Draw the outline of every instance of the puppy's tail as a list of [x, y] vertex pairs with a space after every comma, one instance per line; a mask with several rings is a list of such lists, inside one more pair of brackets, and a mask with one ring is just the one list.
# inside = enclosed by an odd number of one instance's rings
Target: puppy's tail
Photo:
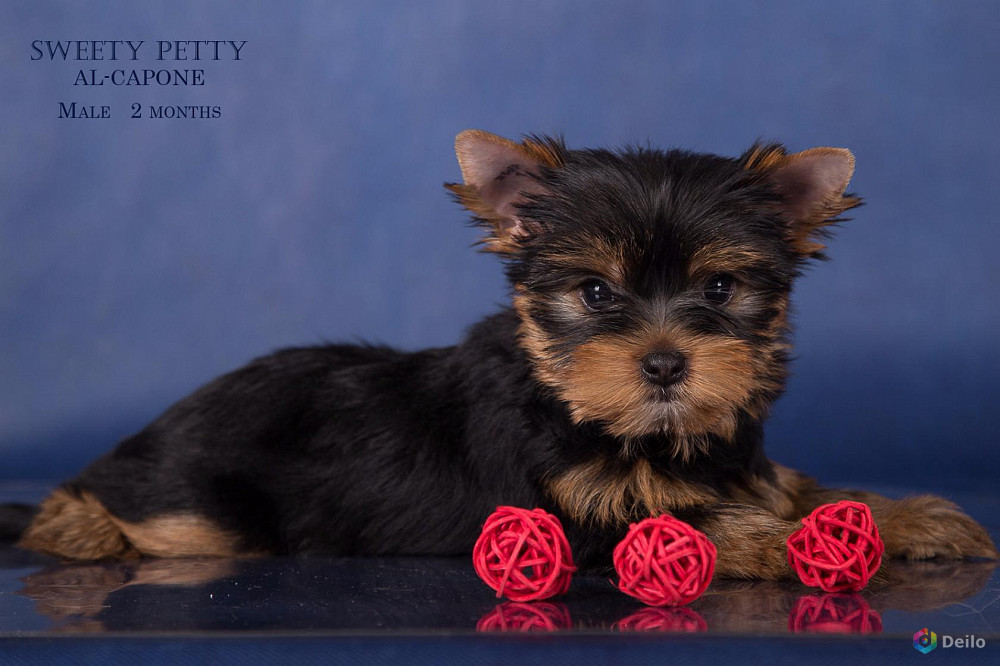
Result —
[[17, 541], [30, 524], [38, 512], [40, 507], [34, 505], [15, 503], [0, 504], [0, 544], [13, 543]]

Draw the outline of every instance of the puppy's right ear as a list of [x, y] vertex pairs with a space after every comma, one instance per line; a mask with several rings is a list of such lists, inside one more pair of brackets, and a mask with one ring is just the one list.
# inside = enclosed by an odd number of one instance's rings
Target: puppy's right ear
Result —
[[444, 184], [490, 233], [482, 241], [488, 251], [509, 254], [516, 251], [519, 244], [540, 232], [521, 217], [518, 205], [529, 202], [530, 196], [545, 193], [545, 188], [540, 177], [542, 167], [556, 168], [562, 165], [565, 151], [561, 141], [545, 137], [529, 137], [518, 143], [481, 130], [465, 130], [456, 137], [455, 149], [465, 184], [449, 183]]

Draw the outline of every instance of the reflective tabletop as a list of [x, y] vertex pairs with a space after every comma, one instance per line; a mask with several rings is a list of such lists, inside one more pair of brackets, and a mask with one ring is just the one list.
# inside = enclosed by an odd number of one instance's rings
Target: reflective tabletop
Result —
[[[1000, 657], [1000, 575], [995, 562], [891, 562], [883, 565], [884, 581], [871, 584], [859, 593], [826, 594], [796, 582], [714, 580], [703, 596], [686, 607], [654, 609], [618, 592], [609, 575], [576, 573], [568, 594], [542, 602], [518, 603], [501, 600], [477, 578], [469, 558], [348, 558], [158, 559], [100, 563], [68, 563], [6, 546], [0, 548], [0, 637], [198, 635], [363, 637], [375, 641], [403, 636], [473, 636], [532, 633], [571, 636], [637, 636], [765, 637], [783, 642], [838, 636], [840, 640], [891, 641], [894, 649], [908, 646], [915, 632], [927, 626], [940, 636], [981, 638], [992, 644], [986, 651]], [[991, 530], [995, 540], [1000, 536], [1000, 497], [954, 497]]]

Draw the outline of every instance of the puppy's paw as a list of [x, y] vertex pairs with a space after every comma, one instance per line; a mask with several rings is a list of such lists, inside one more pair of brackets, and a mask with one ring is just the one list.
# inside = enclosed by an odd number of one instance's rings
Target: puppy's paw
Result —
[[943, 498], [931, 495], [919, 495], [905, 498], [891, 503], [875, 518], [886, 547], [886, 555], [914, 560], [939, 557], [953, 559], [973, 557], [998, 559], [998, 552], [986, 530], [951, 502]]

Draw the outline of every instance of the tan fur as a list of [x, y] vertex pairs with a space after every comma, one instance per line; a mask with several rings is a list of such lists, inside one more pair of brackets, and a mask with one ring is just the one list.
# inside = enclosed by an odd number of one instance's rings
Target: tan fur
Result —
[[895, 500], [867, 491], [822, 488], [811, 477], [778, 464], [772, 464], [778, 480], [774, 485], [776, 491], [788, 498], [786, 502], [778, 502], [782, 506], [792, 505], [790, 513], [776, 511], [780, 516], [799, 520], [820, 505], [846, 500], [862, 502], [869, 506], [886, 547], [886, 556], [894, 558], [925, 559], [936, 557], [953, 558], [973, 557], [998, 558], [998, 553], [986, 530], [946, 499], [932, 495], [918, 495]]
[[987, 531], [952, 502], [934, 495], [917, 495], [895, 500], [870, 492], [821, 488], [809, 478], [798, 474], [798, 493], [793, 495], [798, 515], [806, 515], [819, 505], [847, 499], [865, 503], [870, 507], [881, 537], [885, 544], [887, 556], [911, 559], [980, 557], [996, 559], [1000, 556]]
[[223, 531], [207, 519], [193, 515], [165, 515], [147, 519], [140, 523], [117, 522], [126, 537], [140, 553], [159, 557], [232, 556], [239, 554], [237, 538]]
[[455, 194], [461, 204], [476, 217], [485, 221], [490, 225], [491, 231], [488, 235], [479, 241], [485, 251], [501, 254], [509, 254], [514, 252], [518, 249], [517, 238], [507, 233], [501, 232], [510, 225], [507, 218], [499, 214], [487, 203], [481, 199], [475, 187], [469, 185], [454, 183], [445, 184], [445, 188]]
[[[866, 503], [870, 507], [886, 548], [886, 557], [911, 559], [982, 557], [996, 559], [998, 553], [986, 530], [949, 501], [932, 495], [911, 496], [896, 501], [871, 492], [821, 488], [807, 475], [774, 463], [775, 480], [753, 479], [747, 485], [729, 488], [729, 498], [741, 504], [718, 504], [711, 507], [711, 516], [701, 527], [718, 548], [717, 576], [773, 579], [788, 577], [791, 571], [787, 564], [785, 539], [802, 524], [798, 521], [820, 505], [847, 499]], [[881, 570], [876, 578], [883, 582], [888, 574]]]
[[[776, 356], [787, 350], [787, 299], [779, 300], [775, 317], [765, 334], [771, 341], [756, 348], [747, 342], [730, 338], [694, 334], [676, 325], [649, 326], [627, 335], [601, 335], [581, 345], [568, 357], [553, 352], [553, 343], [531, 317], [533, 297], [523, 285], [515, 285], [513, 305], [520, 318], [519, 342], [532, 358], [535, 378], [568, 404], [572, 418], [577, 422], [600, 421], [608, 433], [623, 438], [623, 452], [628, 453], [629, 441], [644, 435], [668, 431], [673, 437], [676, 455], [684, 459], [707, 448], [710, 435], [730, 439], [734, 433], [740, 408], [756, 419], [765, 417], [768, 406], [761, 392], [779, 390], [781, 377], [773, 374]], [[674, 389], [675, 399], [669, 402], [657, 402], [655, 390], [641, 375], [640, 362], [645, 354], [661, 349], [678, 349], [688, 360], [688, 377]], [[577, 294], [567, 294], [560, 306], [569, 319], [586, 316], [586, 309]], [[602, 253], [610, 261], [619, 258]], [[750, 294], [736, 298], [753, 298]]]
[[[759, 252], [752, 248], [735, 246], [725, 242], [710, 242], [695, 250], [691, 257], [688, 267], [689, 278], [693, 281], [700, 279], [706, 280], [711, 276], [717, 274], [738, 274], [743, 271], [760, 270], [759, 266], [767, 261], [767, 255]], [[784, 339], [789, 330], [788, 311], [788, 299], [785, 295], [774, 304], [777, 312], [764, 333], [776, 344], [766, 351], [773, 352], [790, 348]], [[734, 299], [734, 305], [739, 305], [740, 292], [738, 290]]]
[[483, 130], [469, 129], [458, 134], [455, 141], [457, 159], [464, 174], [468, 172], [469, 161], [472, 157], [464, 152], [461, 147], [464, 142], [471, 140], [487, 141], [502, 146], [508, 150], [523, 155], [528, 161], [554, 168], [562, 165], [562, 158], [550, 145], [538, 142], [530, 138], [525, 138], [519, 143], [506, 138]]
[[719, 504], [712, 506], [711, 517], [699, 526], [717, 548], [716, 576], [721, 577], [774, 580], [793, 577], [793, 571], [787, 562], [786, 539], [802, 524], [781, 519], [766, 509], [740, 504]]
[[743, 167], [749, 170], [756, 170], [765, 171], [781, 165], [785, 162], [787, 155], [787, 151], [782, 148], [773, 146], [759, 146], [748, 156]]
[[606, 238], [588, 235], [579, 239], [580, 251], [573, 253], [561, 253], [549, 252], [540, 254], [537, 260], [548, 265], [569, 269], [577, 269], [604, 278], [617, 285], [626, 284], [625, 268], [628, 264], [627, 255], [638, 252], [635, 248], [624, 247], [610, 242]]
[[525, 153], [534, 161], [540, 164], [553, 168], [557, 168], [563, 166], [563, 161], [561, 155], [555, 151], [551, 145], [540, 143], [531, 139], [524, 139], [520, 144]]
[[18, 543], [20, 547], [70, 559], [85, 560], [137, 557], [138, 553], [125, 537], [113, 517], [93, 495], [83, 492], [78, 495], [64, 489], [58, 489], [42, 502], [39, 512]]
[[[693, 334], [680, 328], [644, 330], [628, 336], [599, 336], [583, 344], [574, 351], [568, 364], [556, 362], [541, 331], [532, 323], [524, 297], [520, 304], [515, 296], [515, 306], [522, 318], [521, 336], [523, 345], [535, 358], [536, 376], [566, 401], [575, 422], [599, 421], [608, 433], [628, 440], [657, 432], [668, 432], [674, 435], [678, 456], [686, 458], [707, 445], [707, 437], [713, 434], [729, 440], [735, 432], [737, 410], [741, 408], [756, 417], [764, 407], [753, 396], [770, 382], [765, 378], [768, 363], [747, 343], [740, 340]], [[669, 402], [656, 402], [655, 388], [641, 377], [640, 361], [644, 355], [658, 349], [676, 349], [685, 354], [688, 362], [688, 378], [676, 387], [677, 398]]]
[[225, 532], [206, 519], [198, 516], [183, 514], [157, 516], [138, 523], [125, 522], [111, 514], [96, 497], [85, 491], [76, 493], [60, 488], [53, 492], [41, 505], [41, 509], [18, 543], [20, 547], [72, 560], [91, 560], [133, 558], [143, 555], [164, 557], [231, 556], [239, 554], [236, 537]]
[[475, 170], [471, 168], [475, 163], [475, 156], [464, 148], [465, 144], [470, 142], [485, 141], [496, 144], [534, 164], [555, 168], [562, 165], [562, 159], [554, 146], [527, 138], [518, 143], [491, 133], [480, 130], [465, 130], [456, 137], [456, 155], [465, 180], [465, 184], [449, 183], [444, 186], [459, 199], [460, 203], [477, 217], [490, 225], [491, 233], [480, 241], [485, 250], [503, 255], [515, 252], [525, 232], [521, 227], [511, 224], [511, 220], [496, 211], [488, 202], [484, 201], [475, 185], [470, 182], [469, 174]]
[[520, 344], [534, 360], [532, 370], [537, 379], [545, 386], [555, 386], [561, 373], [560, 369], [549, 347], [550, 343], [548, 338], [541, 329], [534, 321], [529, 312], [531, 300], [523, 286], [515, 284], [515, 290], [512, 299], [512, 304], [520, 319], [518, 334]]
[[821, 201], [816, 202], [808, 214], [798, 219], [790, 220], [788, 237], [794, 250], [804, 256], [815, 256], [826, 248], [819, 240], [823, 233], [823, 228], [838, 221], [838, 215], [861, 204], [861, 199], [854, 196], [844, 196], [844, 191], [849, 183], [854, 167], [854, 156], [846, 149], [823, 147], [815, 148], [788, 155], [784, 149], [776, 147], [759, 147], [745, 160], [744, 169], [778, 174], [781, 169], [792, 166], [797, 161], [823, 155], [835, 156], [850, 161], [846, 179], [833, 190]]
[[728, 242], [711, 242], [697, 248], [691, 256], [688, 266], [688, 275], [692, 278], [699, 276], [706, 278], [718, 273], [736, 273], [753, 268], [768, 261], [768, 255], [753, 248], [735, 246]]
[[786, 337], [790, 328], [788, 312], [789, 310], [789, 301], [787, 296], [780, 299], [775, 305], [777, 311], [774, 317], [769, 324], [765, 334], [772, 342], [770, 351], [772, 354], [780, 350], [788, 350], [792, 347], [787, 341]]
[[926, 559], [936, 557], [954, 558], [971, 556], [975, 557], [998, 558], [998, 552], [985, 529], [959, 509], [957, 505], [943, 498], [931, 495], [920, 495], [907, 497], [873, 511], [889, 556], [911, 559]]
[[772, 482], [760, 477], [753, 477], [746, 481], [744, 485], [734, 485], [729, 488], [729, 498], [740, 503], [752, 505], [765, 509], [783, 520], [795, 520], [799, 518], [793, 498], [793, 489], [788, 484], [788, 479], [778, 472], [776, 482]]
[[719, 499], [710, 489], [669, 477], [653, 469], [644, 458], [631, 463], [618, 460], [596, 459], [570, 469], [547, 483], [548, 492], [561, 509], [574, 519], [583, 523], [596, 523], [604, 525], [621, 524], [677, 509], [713, 501]]

